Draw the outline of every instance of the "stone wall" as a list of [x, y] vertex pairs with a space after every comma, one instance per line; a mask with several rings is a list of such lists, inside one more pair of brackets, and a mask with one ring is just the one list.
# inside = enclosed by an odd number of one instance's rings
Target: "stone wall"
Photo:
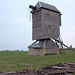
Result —
[[59, 55], [60, 54], [59, 49], [59, 48], [55, 49], [46, 49], [46, 55], [47, 53], [50, 54], [55, 54]]
[[33, 48], [29, 48], [29, 55], [34, 56], [44, 56], [46, 54], [60, 54], [59, 51], [58, 47], [57, 49], [42, 49], [38, 48], [38, 49]]
[[43, 55], [47, 52], [46, 51], [45, 49], [37, 48], [39, 49], [35, 48], [37, 49], [33, 48], [29, 48], [29, 55], [36, 56], [45, 56]]

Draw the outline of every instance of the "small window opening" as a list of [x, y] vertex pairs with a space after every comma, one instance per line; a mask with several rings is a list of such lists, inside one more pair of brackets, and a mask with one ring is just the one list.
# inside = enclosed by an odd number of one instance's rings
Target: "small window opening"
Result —
[[50, 30], [50, 26], [49, 24], [49, 28]]
[[49, 17], [49, 13], [47, 13], [47, 17]]

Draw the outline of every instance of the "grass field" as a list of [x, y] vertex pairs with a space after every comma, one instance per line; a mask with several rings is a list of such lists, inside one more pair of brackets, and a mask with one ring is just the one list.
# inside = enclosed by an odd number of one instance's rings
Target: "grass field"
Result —
[[21, 71], [25, 69], [33, 69], [43, 67], [47, 65], [56, 64], [60, 62], [75, 62], [75, 53], [69, 50], [66, 50], [66, 54], [56, 55], [52, 55], [38, 56], [29, 56], [27, 51], [0, 51], [0, 72], [10, 72], [17, 71]]

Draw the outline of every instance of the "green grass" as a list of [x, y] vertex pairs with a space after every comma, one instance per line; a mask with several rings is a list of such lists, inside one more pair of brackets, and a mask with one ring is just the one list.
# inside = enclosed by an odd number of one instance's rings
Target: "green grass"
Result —
[[67, 49], [66, 54], [56, 55], [52, 55], [38, 56], [29, 56], [27, 51], [0, 51], [0, 72], [10, 72], [17, 71], [21, 71], [25, 69], [32, 69], [39, 68], [43, 67], [47, 65], [56, 64], [60, 62], [75, 62], [75, 53], [69, 50], [68, 51]]

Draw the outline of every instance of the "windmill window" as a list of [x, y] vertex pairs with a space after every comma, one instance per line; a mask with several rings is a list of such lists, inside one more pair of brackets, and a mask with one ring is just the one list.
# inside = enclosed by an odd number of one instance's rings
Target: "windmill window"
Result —
[[51, 28], [49, 24], [49, 30]]
[[47, 17], [49, 17], [49, 13], [47, 13]]

